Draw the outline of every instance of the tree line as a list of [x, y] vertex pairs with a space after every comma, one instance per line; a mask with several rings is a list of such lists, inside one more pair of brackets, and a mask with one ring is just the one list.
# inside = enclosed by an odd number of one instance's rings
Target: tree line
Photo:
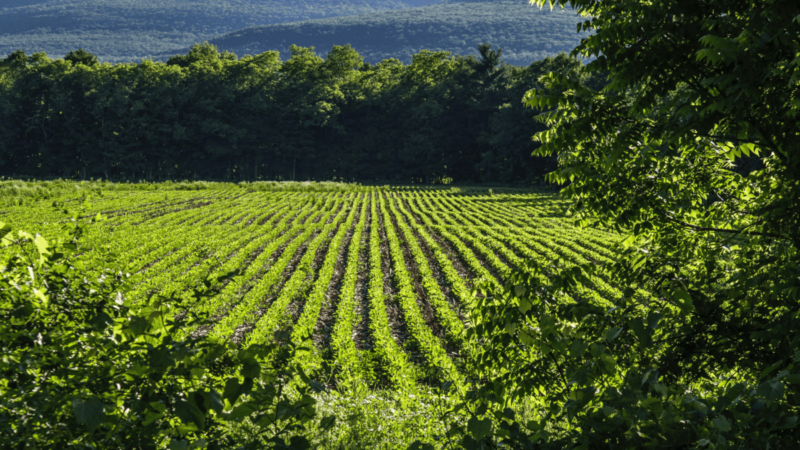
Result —
[[[521, 68], [501, 63], [501, 51], [481, 44], [478, 57], [451, 56], [448, 52], [420, 51], [407, 66], [394, 58], [370, 65], [350, 46], [335, 46], [324, 59], [316, 55], [313, 48], [291, 47], [291, 57], [283, 62], [275, 51], [240, 58], [208, 44], [199, 44], [183, 55], [174, 56], [165, 63], [146, 61], [136, 64], [100, 64], [92, 54], [79, 49], [56, 61], [41, 53], [28, 56], [19, 50], [0, 61], [0, 171], [4, 176], [123, 179], [336, 180], [419, 182], [470, 182], [531, 183], [554, 167], [554, 159], [532, 157], [531, 134], [544, 126], [533, 121], [535, 111], [524, 108], [521, 100], [525, 92], [538, 86], [537, 78], [552, 71], [579, 73], [582, 63], [563, 54]], [[589, 85], [600, 79], [585, 79]]]

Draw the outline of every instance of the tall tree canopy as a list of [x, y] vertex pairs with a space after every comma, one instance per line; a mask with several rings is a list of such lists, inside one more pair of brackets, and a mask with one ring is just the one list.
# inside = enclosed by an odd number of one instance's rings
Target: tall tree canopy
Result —
[[[485, 297], [474, 334], [486, 340], [483, 367], [496, 380], [492, 393], [515, 396], [539, 393], [545, 406], [536, 420], [523, 425], [506, 418], [502, 438], [516, 443], [541, 440], [543, 447], [616, 448], [674, 447], [685, 448], [798, 448], [800, 332], [796, 322], [800, 312], [800, 131], [800, 3], [790, 0], [535, 0], [541, 6], [575, 6], [587, 19], [579, 28], [594, 31], [572, 54], [595, 59], [586, 66], [589, 73], [607, 75], [609, 83], [604, 89], [592, 89], [575, 73], [553, 73], [543, 78], [544, 88], [531, 90], [525, 99], [549, 128], [536, 134], [543, 145], [535, 154], [558, 156], [558, 168], [548, 178], [567, 187], [562, 192], [574, 200], [573, 212], [583, 224], [611, 227], [629, 234], [617, 263], [565, 266], [556, 261], [518, 273], [516, 283]], [[597, 297], [608, 283], [619, 288], [619, 295]]]
[[529, 156], [536, 145], [529, 138], [535, 112], [525, 109], [520, 100], [527, 89], [537, 86], [536, 78], [552, 70], [579, 71], [582, 63], [565, 55], [540, 61], [524, 68], [502, 64], [499, 50], [483, 45], [479, 57], [455, 57], [446, 52], [420, 51], [407, 66], [394, 59], [370, 65], [351, 46], [335, 46], [323, 59], [311, 48], [293, 46], [291, 58], [283, 62], [276, 51], [241, 58], [204, 43], [163, 63], [147, 61], [137, 64], [98, 64], [94, 56], [80, 49], [59, 60], [16, 52], [0, 61], [0, 171], [4, 176], [133, 179], [307, 179], [388, 180], [411, 183], [444, 181], [530, 183], [545, 172], [549, 159]]

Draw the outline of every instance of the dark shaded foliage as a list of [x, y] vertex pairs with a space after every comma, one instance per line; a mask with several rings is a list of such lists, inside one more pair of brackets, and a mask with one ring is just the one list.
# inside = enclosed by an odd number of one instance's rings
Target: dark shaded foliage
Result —
[[323, 60], [310, 48], [292, 47], [292, 57], [282, 63], [276, 51], [240, 58], [204, 43], [164, 63], [118, 64], [91, 64], [92, 56], [78, 50], [63, 60], [51, 60], [41, 53], [29, 57], [19, 51], [0, 61], [0, 174], [16, 176], [123, 179], [299, 179], [389, 180], [432, 183], [450, 179], [461, 182], [531, 183], [553, 164], [552, 159], [530, 157], [535, 145], [530, 139], [531, 130], [544, 127], [533, 122], [534, 111], [524, 108], [521, 99], [526, 91], [537, 86], [537, 77], [552, 70], [578, 72], [582, 63], [563, 54], [522, 68], [500, 62], [502, 52], [487, 45], [480, 46], [481, 57], [454, 57], [445, 52], [422, 51], [407, 65], [392, 59], [371, 66], [352, 47], [335, 47]]

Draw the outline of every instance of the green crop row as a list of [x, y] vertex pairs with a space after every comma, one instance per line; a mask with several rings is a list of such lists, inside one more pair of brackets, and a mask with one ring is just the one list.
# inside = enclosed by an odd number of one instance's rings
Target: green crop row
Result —
[[418, 343], [430, 366], [441, 372], [442, 377], [453, 382], [460, 386], [463, 380], [461, 375], [448, 355], [440, 340], [434, 336], [430, 328], [423, 317], [418, 305], [412, 282], [396, 231], [385, 203], [384, 196], [379, 196], [379, 202], [385, 231], [389, 246], [396, 291], [395, 296], [404, 314], [406, 324], [414, 340]]
[[341, 384], [350, 388], [355, 388], [363, 379], [361, 372], [362, 366], [360, 362], [359, 354], [354, 341], [354, 328], [357, 322], [355, 306], [355, 295], [357, 279], [359, 274], [359, 261], [362, 237], [367, 220], [368, 207], [371, 203], [368, 197], [361, 205], [359, 221], [351, 238], [347, 253], [345, 272], [341, 281], [341, 288], [335, 313], [335, 320], [331, 334], [330, 343], [338, 372]]

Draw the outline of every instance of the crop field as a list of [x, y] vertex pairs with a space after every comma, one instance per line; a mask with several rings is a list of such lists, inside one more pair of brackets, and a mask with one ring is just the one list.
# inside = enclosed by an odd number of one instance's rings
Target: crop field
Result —
[[[358, 187], [323, 192], [254, 190], [231, 184], [199, 190], [173, 190], [163, 185], [157, 189], [104, 191], [86, 201], [84, 216], [93, 217], [99, 213], [107, 219], [90, 226], [83, 244], [89, 247], [108, 246], [132, 276], [133, 288], [126, 294], [136, 299], [154, 295], [176, 298], [184, 296], [207, 277], [234, 274], [218, 286], [212, 295], [191, 305], [191, 312], [175, 308], [170, 314], [206, 313], [213, 318], [211, 325], [180, 330], [184, 335], [221, 337], [242, 344], [265, 343], [277, 337], [308, 345], [314, 351], [302, 354], [303, 365], [333, 387], [363, 386], [413, 392], [423, 385], [464, 382], [463, 362], [471, 350], [465, 338], [473, 287], [478, 280], [502, 285], [509, 269], [525, 267], [524, 261], [534, 260], [546, 265], [558, 260], [565, 264], [610, 262], [615, 256], [610, 249], [620, 236], [605, 231], [575, 228], [564, 214], [564, 204], [556, 195], [507, 190], [426, 188]], [[57, 237], [66, 217], [52, 205], [52, 199], [43, 199], [27, 205], [6, 207], [0, 219], [18, 229]], [[616, 298], [621, 292], [598, 277], [583, 292], [592, 298]], [[80, 203], [75, 196], [62, 204], [77, 207]]]

